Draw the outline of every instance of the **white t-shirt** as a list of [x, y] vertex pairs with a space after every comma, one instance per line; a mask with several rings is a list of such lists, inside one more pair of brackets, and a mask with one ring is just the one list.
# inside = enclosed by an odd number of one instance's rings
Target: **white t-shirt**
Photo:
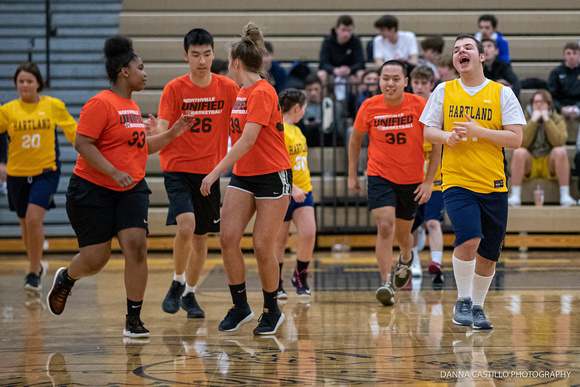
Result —
[[[443, 114], [443, 106], [444, 92], [446, 81], [437, 86], [431, 95], [422, 113], [420, 120], [426, 126], [442, 128], [444, 119]], [[517, 124], [526, 125], [526, 120], [520, 104], [512, 89], [504, 86], [500, 92], [500, 101], [502, 112], [502, 126]], [[481, 85], [474, 87], [465, 86], [459, 78], [460, 85], [469, 95], [473, 96], [484, 88], [491, 80], [487, 79]]]
[[375, 59], [382, 59], [386, 61], [394, 59], [398, 59], [408, 61], [411, 55], [418, 55], [418, 47], [416, 37], [413, 32], [405, 31], [398, 31], [398, 39], [396, 44], [390, 43], [388, 39], [384, 39], [380, 34], [373, 39], [373, 55]]

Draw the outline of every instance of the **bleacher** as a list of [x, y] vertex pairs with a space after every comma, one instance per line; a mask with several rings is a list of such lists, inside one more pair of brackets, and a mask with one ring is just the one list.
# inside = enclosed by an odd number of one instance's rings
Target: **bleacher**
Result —
[[[569, 41], [580, 41], [578, 22], [580, 15], [580, 3], [576, 0], [549, 2], [535, 0], [511, 2], [492, 0], [485, 3], [465, 2], [461, 4], [451, 0], [428, 2], [416, 0], [397, 0], [389, 2], [387, 11], [383, 1], [373, 0], [358, 2], [339, 0], [328, 2], [297, 0], [292, 2], [238, 1], [180, 0], [124, 0], [118, 17], [120, 33], [133, 38], [135, 50], [143, 59], [148, 76], [148, 89], [134, 95], [144, 115], [156, 114], [163, 85], [177, 76], [187, 73], [188, 67], [182, 56], [182, 41], [184, 33], [195, 27], [205, 28], [214, 35], [216, 58], [227, 59], [228, 48], [249, 20], [258, 23], [275, 48], [275, 57], [288, 70], [293, 60], [308, 61], [313, 70], [318, 66], [318, 55], [323, 36], [329, 33], [339, 15], [348, 14], [355, 19], [355, 33], [366, 43], [377, 33], [373, 26], [375, 19], [388, 12], [399, 18], [401, 30], [415, 31], [419, 41], [429, 34], [443, 34], [446, 44], [444, 51], [450, 54], [455, 34], [475, 32], [479, 15], [493, 12], [499, 19], [499, 29], [509, 43], [513, 69], [520, 79], [531, 78], [547, 79], [550, 70], [562, 60], [562, 46]], [[109, 24], [102, 32], [98, 27], [100, 18], [71, 18], [65, 15], [54, 18], [61, 23], [58, 39], [54, 40], [53, 88], [47, 93], [64, 99], [76, 115], [88, 97], [80, 86], [95, 85], [104, 75], [103, 64], [98, 60], [105, 35], [111, 35], [114, 27]], [[580, 207], [565, 209], [556, 206], [559, 196], [557, 184], [543, 180], [526, 183], [522, 191], [523, 204], [532, 204], [532, 188], [541, 183], [546, 193], [546, 205], [542, 208], [534, 208], [528, 205], [511, 209], [506, 246], [516, 247], [523, 243], [534, 247], [534, 235], [538, 235], [538, 246], [580, 247]], [[365, 224], [364, 229], [374, 226], [363, 201], [352, 199], [346, 188], [346, 148], [321, 150], [310, 149], [309, 164], [312, 171], [319, 229], [324, 232], [324, 225], [334, 225], [349, 234], [355, 234], [353, 224]], [[151, 238], [150, 247], [163, 250], [170, 249], [174, 228], [164, 226], [167, 203], [157, 156], [152, 156], [147, 167], [148, 181], [153, 191], [150, 214]], [[0, 87], [13, 93], [1, 102], [15, 98], [11, 78], [16, 64], [26, 52], [27, 32], [13, 34], [7, 27], [29, 22], [15, 15], [26, 7], [17, 1], [0, 4], [0, 10], [9, 12], [8, 16], [0, 16], [0, 21], [7, 21], [0, 29], [14, 51], [12, 62], [0, 58]], [[50, 248], [74, 250], [67, 241], [73, 235], [64, 213], [64, 194], [74, 159], [74, 150], [63, 147], [64, 166], [62, 179], [56, 199], [59, 209], [48, 212], [46, 220], [46, 235], [51, 237]], [[20, 234], [17, 219], [8, 213], [4, 199], [0, 199], [0, 238], [16, 238]], [[95, 12], [101, 5], [83, 0], [53, 0], [53, 9], [72, 7], [73, 16], [79, 15], [81, 6], [87, 6]], [[373, 246], [372, 236], [355, 235], [351, 239], [351, 245], [357, 247]], [[327, 247], [343, 236], [337, 235], [319, 235], [318, 247]], [[0, 239], [0, 251], [11, 251], [19, 249], [15, 240]], [[86, 54], [86, 60], [78, 62], [67, 60], [73, 54], [66, 50], [76, 50]], [[34, 14], [37, 25], [24, 28], [39, 34], [44, 26], [40, 16]], [[42, 42], [38, 40], [34, 59], [42, 62]], [[571, 180], [572, 196], [578, 199], [577, 176]], [[523, 89], [521, 99], [527, 99], [532, 91]], [[335, 171], [329, 175], [324, 175], [322, 165]], [[210, 247], [218, 247], [217, 238], [211, 238]], [[452, 235], [446, 235], [446, 246], [452, 244]], [[567, 149], [572, 162], [573, 158], [573, 145]], [[252, 246], [249, 238], [244, 240], [244, 247]], [[222, 177], [222, 193], [228, 180]], [[66, 37], [60, 35], [72, 26]], [[113, 8], [113, 0], [104, 2]], [[31, 0], [36, 4], [45, 1]]]

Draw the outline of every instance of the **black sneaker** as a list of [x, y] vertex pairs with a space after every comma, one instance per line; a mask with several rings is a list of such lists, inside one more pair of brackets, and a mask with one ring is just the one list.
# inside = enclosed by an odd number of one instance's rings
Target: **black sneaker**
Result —
[[409, 262], [405, 263], [402, 262], [402, 254], [400, 254], [398, 260], [395, 271], [393, 285], [395, 290], [403, 288], [408, 282], [411, 277], [412, 272], [411, 271], [411, 267], [414, 257], [412, 252], [411, 255], [411, 259]]
[[259, 324], [253, 331], [254, 335], [271, 335], [275, 334], [278, 328], [283, 322], [285, 317], [281, 311], [277, 313], [263, 313], [258, 320]]
[[180, 307], [180, 300], [182, 295], [185, 290], [185, 284], [182, 285], [180, 282], [173, 280], [170, 288], [162, 304], [163, 311], [167, 313], [174, 314], [178, 312]]
[[127, 337], [137, 338], [142, 337], [149, 337], [150, 333], [148, 329], [145, 328], [142, 321], [141, 321], [139, 316], [126, 315], [126, 323], [125, 328], [122, 334]]
[[194, 293], [189, 293], [182, 297], [180, 302], [181, 306], [187, 313], [187, 318], [204, 318], [205, 316], [204, 311], [200, 307], [197, 302]]
[[307, 282], [308, 273], [306, 268], [300, 272], [295, 268], [291, 281], [294, 286], [296, 287], [296, 291], [298, 295], [303, 296], [310, 296], [311, 293]]
[[41, 264], [41, 269], [39, 274], [38, 275], [33, 272], [28, 273], [25, 280], [25, 289], [32, 291], [38, 292], [42, 289], [41, 280], [45, 273], [44, 272], [44, 268]]
[[241, 325], [246, 323], [252, 320], [255, 315], [247, 305], [246, 308], [241, 308], [234, 305], [228, 312], [225, 317], [219, 325], [219, 330], [222, 331], [232, 332], [237, 330]]
[[60, 315], [64, 310], [68, 296], [71, 294], [71, 290], [75, 283], [71, 283], [64, 278], [63, 271], [67, 268], [62, 267], [57, 270], [55, 275], [52, 287], [47, 296], [47, 304], [51, 313], [55, 315]]

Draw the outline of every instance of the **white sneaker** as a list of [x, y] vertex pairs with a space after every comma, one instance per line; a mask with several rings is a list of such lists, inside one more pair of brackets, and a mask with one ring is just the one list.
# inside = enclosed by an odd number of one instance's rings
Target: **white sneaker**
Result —
[[417, 255], [415, 258], [414, 256], [413, 262], [411, 266], [411, 269], [412, 277], [422, 277], [422, 269], [419, 258]]
[[512, 195], [508, 197], [508, 205], [516, 207], [521, 205], [521, 198], [513, 195]]
[[561, 197], [560, 202], [561, 207], [563, 207], [576, 206], [577, 204], [576, 200], [574, 199], [569, 195], [566, 195]]

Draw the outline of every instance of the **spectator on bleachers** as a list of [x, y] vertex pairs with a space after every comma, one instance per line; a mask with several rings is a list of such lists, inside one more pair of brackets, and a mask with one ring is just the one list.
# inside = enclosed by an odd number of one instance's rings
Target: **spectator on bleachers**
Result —
[[435, 87], [440, 83], [450, 81], [458, 78], [458, 74], [453, 64], [452, 56], [448, 55], [442, 55], [437, 61], [436, 65], [439, 76], [439, 80], [435, 81]]
[[580, 48], [578, 44], [574, 42], [570, 42], [565, 44], [563, 51], [564, 57], [564, 62], [559, 66], [553, 69], [550, 74], [548, 81], [548, 89], [552, 95], [555, 109], [567, 118], [578, 118], [580, 114]]
[[499, 58], [505, 62], [510, 63], [509, 51], [509, 47], [508, 42], [504, 39], [502, 34], [497, 31], [497, 26], [498, 22], [496, 16], [489, 14], [481, 15], [478, 21], [478, 27], [479, 31], [475, 34], [475, 38], [482, 42], [483, 42], [483, 39], [492, 39], [496, 42], [499, 53], [498, 54]]
[[444, 46], [444, 41], [442, 35], [432, 35], [426, 37], [421, 41], [420, 46], [420, 54], [418, 60], [418, 66], [425, 65], [429, 67], [434, 72], [435, 80], [439, 79], [439, 75], [435, 64], [442, 53]]
[[482, 42], [486, 59], [484, 60], [483, 65], [484, 73], [485, 77], [509, 87], [513, 90], [514, 94], [519, 98], [519, 94], [521, 89], [521, 85], [519, 79], [513, 71], [510, 64], [499, 58], [496, 41], [492, 39], [487, 38], [482, 40]]
[[285, 70], [281, 67], [279, 62], [273, 61], [273, 57], [274, 51], [272, 43], [266, 40], [265, 45], [266, 51], [263, 56], [262, 63], [262, 67], [264, 74], [268, 76], [268, 80], [270, 84], [274, 87], [277, 93], [279, 93], [286, 88], [287, 76]]
[[[317, 74], [323, 85], [327, 86], [335, 83], [350, 82], [357, 83], [360, 79], [365, 69], [364, 58], [361, 41], [359, 37], [354, 35], [354, 21], [349, 15], [343, 15], [338, 18], [336, 25], [331, 31], [330, 35], [324, 38], [321, 48], [319, 60], [319, 70]], [[344, 97], [337, 96], [337, 99], [343, 99]]]
[[435, 80], [435, 75], [432, 69], [428, 66], [422, 65], [414, 68], [410, 75], [413, 94], [418, 95], [428, 100], [431, 94], [431, 90], [434, 88]]
[[525, 115], [527, 123], [523, 130], [522, 146], [514, 151], [511, 164], [512, 186], [512, 192], [508, 200], [508, 205], [517, 206], [521, 204], [521, 186], [524, 179], [543, 178], [557, 178], [560, 186], [560, 205], [564, 207], [577, 204], [570, 194], [569, 184], [570, 168], [565, 144], [568, 135], [565, 121], [562, 116], [555, 112], [552, 98], [549, 92], [545, 90], [538, 90], [533, 95]]
[[0, 133], [7, 132], [9, 139], [6, 174], [7, 182], [7, 190], [10, 210], [16, 212], [22, 231], [22, 239], [26, 252], [29, 265], [24, 287], [32, 291], [42, 290], [41, 279], [44, 274], [41, 260], [43, 256], [44, 236], [44, 218], [47, 211], [55, 207], [53, 197], [57, 190], [61, 173], [59, 155], [59, 148], [56, 129], [57, 125], [61, 128], [69, 141], [74, 144], [76, 136], [77, 123], [67, 110], [65, 105], [61, 100], [39, 93], [46, 87], [36, 62], [25, 62], [18, 67], [13, 78], [19, 98], [0, 107]]
[[342, 104], [334, 101], [329, 97], [323, 97], [322, 83], [316, 74], [310, 74], [305, 81], [305, 88], [308, 101], [304, 117], [297, 125], [299, 126], [307, 140], [308, 147], [344, 145], [345, 131], [345, 123], [342, 114]]
[[376, 70], [372, 69], [365, 71], [362, 77], [361, 83], [357, 85], [353, 85], [352, 92], [349, 96], [347, 106], [348, 112], [350, 117], [355, 117], [362, 103], [368, 98], [380, 93], [379, 84], [379, 76]]
[[226, 60], [218, 59], [214, 59], [211, 66], [211, 72], [220, 75], [226, 76], [230, 78], [228, 67], [228, 61]]
[[375, 22], [374, 27], [379, 29], [379, 35], [374, 38], [373, 43], [373, 55], [376, 66], [379, 67], [386, 61], [394, 59], [401, 60], [409, 64], [417, 65], [418, 61], [418, 49], [416, 37], [414, 33], [409, 31], [398, 31], [398, 20], [395, 16], [389, 15], [384, 15]]

